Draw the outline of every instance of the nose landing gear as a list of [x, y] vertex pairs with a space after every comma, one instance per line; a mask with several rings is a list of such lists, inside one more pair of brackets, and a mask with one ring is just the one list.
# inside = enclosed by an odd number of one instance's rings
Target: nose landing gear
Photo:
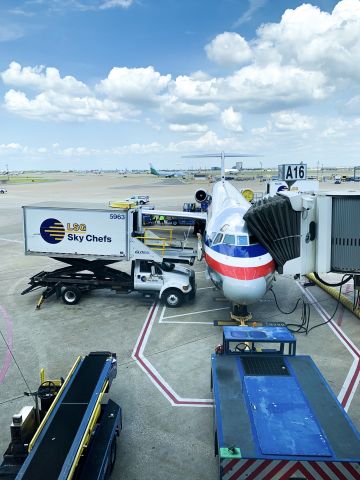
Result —
[[230, 314], [231, 320], [242, 326], [246, 326], [248, 323], [252, 318], [252, 314], [248, 310], [247, 305], [243, 305], [233, 304], [232, 308], [232, 312]]

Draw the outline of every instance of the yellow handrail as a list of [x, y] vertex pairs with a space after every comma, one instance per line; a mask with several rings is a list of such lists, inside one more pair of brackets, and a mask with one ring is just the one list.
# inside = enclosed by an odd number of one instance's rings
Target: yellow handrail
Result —
[[30, 452], [34, 445], [34, 444], [40, 433], [47, 421], [50, 415], [61, 395], [64, 389], [76, 368], [79, 363], [81, 359], [81, 356], [79, 356], [72, 367], [60, 389], [57, 394], [49, 409], [43, 419], [29, 444], [28, 448], [28, 452]]
[[91, 437], [93, 431], [101, 412], [101, 402], [109, 384], [108, 379], [104, 383], [97, 400], [95, 406], [84, 434], [81, 441], [76, 455], [68, 476], [67, 479], [70, 480], [72, 479], [76, 468], [78, 464], [83, 451], [87, 446]]

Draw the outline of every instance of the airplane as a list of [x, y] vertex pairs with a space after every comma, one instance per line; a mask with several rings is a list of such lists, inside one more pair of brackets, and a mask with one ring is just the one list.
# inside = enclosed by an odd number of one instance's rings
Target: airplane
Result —
[[[221, 170], [221, 180], [215, 183], [210, 197], [208, 193], [202, 189], [196, 191], [195, 198], [197, 202], [202, 202], [207, 198], [211, 198], [211, 203], [207, 215], [206, 227], [202, 242], [202, 249], [207, 266], [207, 272], [214, 285], [223, 292], [224, 296], [234, 304], [234, 312], [241, 312], [241, 315], [247, 315], [247, 306], [255, 303], [262, 298], [270, 287], [274, 277], [275, 269], [275, 263], [269, 252], [265, 249], [249, 231], [243, 217], [251, 205], [231, 183], [225, 180], [225, 156], [251, 156], [243, 154], [222, 154], [209, 154], [205, 156], [220, 157], [222, 161]], [[199, 158], [206, 155], [195, 155]]]
[[153, 175], [160, 177], [170, 178], [175, 177], [185, 177], [185, 176], [184, 172], [178, 172], [172, 171], [174, 172], [163, 171], [159, 171], [155, 169], [151, 163], [150, 164], [150, 173]]

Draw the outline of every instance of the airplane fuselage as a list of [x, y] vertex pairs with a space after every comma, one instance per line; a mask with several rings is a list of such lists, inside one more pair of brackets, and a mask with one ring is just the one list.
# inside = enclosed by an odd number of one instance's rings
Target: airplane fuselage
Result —
[[236, 188], [226, 181], [220, 181], [214, 185], [212, 196], [212, 203], [209, 210], [204, 242], [205, 257], [208, 267], [208, 272], [214, 284], [223, 291], [224, 296], [234, 303], [241, 305], [250, 305], [262, 298], [270, 286], [274, 276], [275, 264], [270, 254], [249, 232], [243, 217], [251, 205], [244, 198]]

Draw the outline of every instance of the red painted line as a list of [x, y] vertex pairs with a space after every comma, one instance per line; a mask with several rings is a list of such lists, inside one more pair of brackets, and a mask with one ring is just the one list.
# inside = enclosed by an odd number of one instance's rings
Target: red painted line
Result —
[[234, 467], [240, 461], [237, 459], [233, 459], [223, 468], [222, 473], [224, 475]]
[[258, 475], [272, 462], [269, 460], [265, 460], [247, 477], [247, 480], [253, 480], [258, 478]]
[[345, 394], [341, 403], [342, 406], [345, 407], [354, 387], [355, 384], [360, 373], [360, 360], [358, 360], [358, 362], [357, 367], [351, 380]]
[[134, 356], [138, 362], [139, 362], [149, 375], [165, 394], [171, 399], [174, 404], [179, 405], [211, 405], [214, 403], [207, 401], [186, 401], [178, 400], [173, 394], [163, 383], [148, 366], [143, 360], [140, 355], [140, 351], [146, 334], [149, 328], [156, 306], [156, 304], [154, 304], [149, 314], [148, 319], [144, 328], [139, 342], [136, 349]]
[[324, 471], [320, 466], [320, 465], [315, 462], [311, 461], [309, 463], [312, 467], [320, 476], [322, 478], [325, 480], [331, 480], [331, 477], [324, 472]]
[[[353, 466], [349, 463], [345, 463], [345, 462], [341, 464], [349, 471], [349, 472], [353, 477], [355, 480], [359, 480], [360, 479], [360, 475], [358, 471], [355, 470]], [[360, 463], [359, 464], [360, 466]]]
[[245, 472], [248, 468], [252, 467], [251, 466], [255, 461], [254, 459], [250, 459], [245, 462], [242, 467], [229, 478], [229, 480], [237, 480], [243, 472]]
[[0, 372], [0, 385], [4, 380], [11, 364], [12, 358], [11, 352], [13, 349], [13, 326], [12, 321], [10, 316], [4, 307], [0, 305], [0, 311], [5, 321], [7, 332], [6, 340], [9, 347], [6, 352], [5, 358]]
[[[354, 347], [344, 335], [341, 329], [331, 320], [329, 322], [334, 328], [338, 334], [346, 344], [359, 359], [360, 357], [360, 351], [356, 348], [358, 347]], [[326, 310], [320, 305], [318, 305], [318, 307], [323, 313], [327, 320], [329, 320], [330, 316]], [[318, 301], [317, 300], [312, 293], [308, 292], [301, 286], [303, 291], [307, 293], [316, 303]], [[316, 309], [316, 304], [315, 307]]]
[[295, 472], [299, 471], [304, 475], [307, 480], [317, 480], [300, 462], [296, 462], [290, 469], [279, 478], [279, 480], [288, 480], [292, 474], [293, 475]]
[[313, 476], [306, 468], [304, 465], [298, 462], [299, 464], [299, 468], [300, 472], [304, 475], [307, 480], [319, 480]]
[[331, 462], [327, 462], [326, 464], [329, 469], [335, 474], [337, 479], [342, 480], [349, 480], [343, 474], [337, 467], [335, 463]]
[[205, 253], [205, 259], [208, 265], [219, 274], [223, 275], [240, 280], [253, 280], [258, 278], [263, 277], [275, 271], [275, 264], [274, 259], [264, 265], [253, 267], [248, 267], [230, 266], [219, 262], [210, 256], [209, 254]]
[[273, 479], [275, 474], [279, 473], [289, 462], [284, 460], [282, 461], [280, 461], [279, 464], [276, 465], [274, 469], [273, 469], [267, 474], [263, 478], [263, 480], [271, 480]]

